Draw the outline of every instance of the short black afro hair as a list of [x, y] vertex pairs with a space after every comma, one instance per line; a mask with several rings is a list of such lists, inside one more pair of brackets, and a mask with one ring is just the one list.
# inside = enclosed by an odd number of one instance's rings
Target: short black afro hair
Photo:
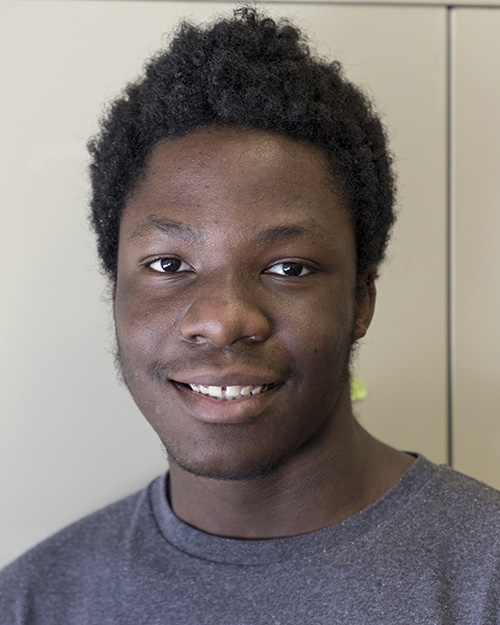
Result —
[[98, 240], [98, 251], [104, 268], [112, 281], [116, 280], [120, 220], [126, 199], [144, 170], [153, 146], [162, 139], [178, 137], [203, 127], [218, 125], [260, 129], [311, 142], [321, 148], [351, 212], [356, 237], [358, 278], [374, 275], [383, 258], [394, 219], [395, 185], [383, 127], [368, 98], [344, 77], [340, 64], [315, 57], [311, 52], [304, 35], [286, 19], [276, 21], [249, 7], [234, 10], [233, 17], [219, 20], [203, 28], [183, 22], [172, 37], [169, 47], [155, 56], [146, 66], [144, 76], [127, 87], [123, 95], [115, 101], [102, 121], [100, 133], [88, 143], [92, 159], [90, 170], [92, 187], [91, 218]]

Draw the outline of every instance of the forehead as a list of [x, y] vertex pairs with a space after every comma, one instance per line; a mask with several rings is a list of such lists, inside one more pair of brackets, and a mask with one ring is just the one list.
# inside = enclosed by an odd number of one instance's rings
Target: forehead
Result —
[[[211, 176], [219, 187], [224, 187], [236, 194], [260, 194], [265, 190], [273, 189], [286, 195], [299, 192], [303, 197], [315, 187], [315, 191], [338, 195], [325, 158], [320, 150], [311, 144], [258, 130], [229, 128], [206, 128], [177, 139], [160, 141], [152, 149], [144, 174], [136, 185], [131, 197], [139, 193], [143, 195], [167, 193], [176, 193], [180, 201], [184, 195], [209, 195], [213, 188], [209, 183]], [[295, 183], [290, 186], [290, 178]]]
[[336, 188], [323, 153], [311, 144], [262, 131], [230, 128], [208, 128], [177, 139], [161, 141], [153, 148], [144, 173], [127, 201], [122, 222], [122, 233], [134, 238], [155, 229], [166, 216], [170, 223], [177, 222], [189, 225], [189, 237], [197, 230], [217, 229], [222, 223], [226, 232], [260, 230], [260, 226], [273, 228], [296, 224], [306, 225], [309, 233], [330, 235], [334, 231], [349, 239], [353, 238], [349, 214]]

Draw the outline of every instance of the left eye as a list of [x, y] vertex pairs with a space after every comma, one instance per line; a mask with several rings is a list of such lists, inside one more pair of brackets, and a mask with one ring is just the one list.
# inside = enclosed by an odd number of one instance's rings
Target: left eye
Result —
[[298, 277], [306, 275], [312, 272], [312, 269], [303, 263], [288, 261], [275, 264], [268, 269], [268, 273], [271, 273], [291, 277]]
[[164, 257], [159, 259], [158, 259], [149, 264], [149, 267], [155, 271], [161, 273], [177, 273], [182, 271], [186, 271], [190, 269], [189, 265], [185, 262], [175, 257]]

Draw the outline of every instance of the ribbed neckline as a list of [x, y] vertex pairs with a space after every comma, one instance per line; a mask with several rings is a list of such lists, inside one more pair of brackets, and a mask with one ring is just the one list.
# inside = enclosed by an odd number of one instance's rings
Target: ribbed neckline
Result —
[[245, 540], [220, 537], [203, 532], [185, 523], [175, 516], [167, 500], [166, 494], [167, 474], [154, 481], [150, 487], [150, 501], [157, 524], [165, 539], [176, 548], [195, 557], [213, 562], [242, 565], [261, 565], [303, 558], [339, 547], [344, 542], [351, 541], [380, 526], [390, 519], [412, 499], [438, 470], [438, 466], [430, 462], [424, 456], [417, 456], [416, 460], [403, 477], [385, 495], [365, 509], [342, 522], [314, 532], [297, 536], [273, 539], [257, 540]]

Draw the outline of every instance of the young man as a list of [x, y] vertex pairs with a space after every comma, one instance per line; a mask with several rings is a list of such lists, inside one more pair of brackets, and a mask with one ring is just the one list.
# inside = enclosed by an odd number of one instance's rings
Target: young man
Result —
[[119, 361], [127, 387], [168, 451], [170, 472], [139, 493], [106, 508], [53, 536], [6, 569], [0, 578], [2, 625], [65, 623], [176, 624], [343, 623], [491, 623], [499, 621], [500, 496], [496, 491], [419, 457], [397, 451], [372, 438], [353, 418], [349, 388], [349, 362], [354, 343], [366, 333], [375, 308], [375, 280], [393, 221], [394, 186], [382, 126], [363, 95], [343, 77], [339, 66], [313, 58], [298, 30], [245, 8], [209, 27], [181, 26], [170, 47], [149, 64], [144, 78], [115, 103], [90, 147], [92, 155], [92, 214], [101, 260], [112, 282]]

